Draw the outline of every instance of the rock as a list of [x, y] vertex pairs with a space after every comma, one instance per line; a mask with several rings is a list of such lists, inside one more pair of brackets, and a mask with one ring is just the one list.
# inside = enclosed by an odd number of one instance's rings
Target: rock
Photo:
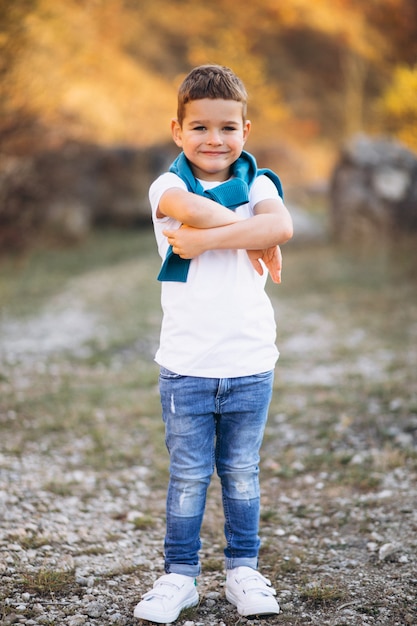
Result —
[[206, 596], [207, 599], [215, 600], [219, 600], [221, 596], [222, 595], [218, 592], [214, 591], [210, 592], [208, 592]]
[[399, 550], [399, 546], [393, 543], [387, 543], [383, 545], [382, 545], [380, 549], [379, 548], [378, 557], [381, 562], [382, 561], [386, 560]]
[[115, 624], [118, 626], [121, 626], [127, 623], [127, 621], [125, 617], [120, 613], [115, 613], [111, 615], [110, 614], [109, 619], [110, 623]]
[[100, 617], [104, 612], [105, 610], [105, 606], [101, 603], [97, 601], [93, 601], [86, 606], [84, 610], [85, 612], [89, 617], [96, 618]]
[[8, 614], [10, 615], [5, 616], [1, 623], [2, 626], [8, 626], [16, 623], [20, 621], [20, 616], [14, 613]]
[[82, 626], [86, 623], [87, 619], [85, 615], [76, 615], [69, 617], [66, 623], [69, 626]]
[[351, 243], [387, 240], [387, 242], [400, 234], [413, 233], [417, 234], [417, 156], [397, 142], [384, 138], [373, 139], [362, 135], [353, 138], [342, 150], [339, 160], [333, 172], [330, 190], [331, 212], [331, 226], [334, 238], [338, 241]]

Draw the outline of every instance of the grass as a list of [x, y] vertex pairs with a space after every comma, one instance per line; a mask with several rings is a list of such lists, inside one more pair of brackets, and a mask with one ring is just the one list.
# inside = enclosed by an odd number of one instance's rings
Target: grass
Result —
[[11, 534], [9, 538], [17, 542], [23, 549], [28, 550], [35, 550], [45, 545], [48, 545], [50, 542], [49, 538], [41, 535], [31, 534], [20, 535], [20, 534], [15, 535]]
[[76, 586], [75, 573], [72, 569], [69, 571], [42, 568], [33, 572], [26, 571], [22, 575], [21, 581], [22, 591], [35, 594], [40, 596], [57, 595], [63, 594], [69, 591], [73, 591]]
[[132, 522], [135, 529], [140, 531], [142, 530], [146, 530], [155, 527], [155, 521], [154, 517], [150, 514], [145, 514], [134, 518]]
[[[314, 441], [323, 452], [304, 456], [305, 471], [332, 470], [338, 482], [372, 488], [378, 484], [378, 472], [405, 462], [416, 463], [411, 451], [394, 449], [389, 429], [394, 413], [398, 424], [406, 424], [409, 414], [417, 411], [417, 393], [412, 349], [416, 315], [415, 256], [384, 250], [371, 257], [326, 245], [300, 249], [290, 245], [284, 248], [284, 279], [282, 285], [268, 287], [278, 315], [278, 343], [282, 350], [271, 414], [284, 410], [294, 427], [305, 428], [306, 406], [309, 421], [314, 427]], [[15, 382], [15, 366], [0, 365], [0, 383], [3, 387], [0, 403], [0, 432], [9, 432], [15, 422], [24, 425], [20, 432], [14, 432], [7, 445], [13, 454], [22, 454], [30, 440], [48, 440], [50, 450], [63, 445], [69, 433], [76, 431], [84, 441], [84, 461], [95, 468], [122, 467], [153, 446], [158, 459], [164, 455], [157, 383], [157, 369], [153, 360], [160, 325], [159, 286], [155, 278], [159, 264], [151, 232], [99, 231], [81, 246], [59, 250], [35, 250], [23, 258], [0, 261], [0, 297], [3, 319], [33, 318], [58, 298], [67, 308], [80, 299], [88, 311], [99, 315], [104, 337], [93, 336], [85, 353], [46, 357], [25, 373], [24, 389], [19, 389], [20, 381]], [[349, 464], [354, 452], [345, 440], [350, 433], [366, 432], [382, 453], [360, 469]], [[293, 445], [283, 449], [274, 475], [291, 480], [295, 475]], [[71, 486], [52, 482], [48, 488], [62, 493]], [[266, 431], [265, 446], [274, 445], [275, 433]], [[301, 333], [304, 339], [294, 352], [290, 343]], [[312, 375], [323, 380], [308, 384]], [[161, 479], [166, 475], [160, 462]]]
[[338, 585], [327, 585], [320, 583], [312, 583], [299, 590], [300, 598], [305, 601], [309, 605], [315, 607], [322, 606], [327, 606], [330, 604], [336, 603], [344, 599], [346, 596], [343, 590]]
[[[369, 529], [383, 504], [368, 497], [383, 488], [387, 472], [417, 472], [417, 452], [407, 437], [415, 436], [417, 417], [417, 305], [415, 275], [415, 255], [386, 251], [368, 256], [327, 245], [301, 248], [289, 245], [284, 248], [283, 284], [268, 286], [278, 321], [278, 343], [281, 353], [261, 461], [262, 502], [261, 523], [262, 540], [261, 559], [269, 577], [281, 588], [298, 588], [298, 600], [309, 609], [326, 610], [346, 601], [346, 590], [341, 581], [309, 583], [300, 578], [320, 564], [318, 543], [321, 531], [332, 552], [344, 552], [351, 544], [342, 542], [342, 535], [366, 545]], [[132, 466], [146, 468], [146, 484], [152, 494], [140, 514], [129, 519], [138, 537], [157, 536], [163, 525], [163, 506], [168, 468], [158, 391], [158, 372], [153, 357], [158, 340], [160, 320], [159, 285], [155, 279], [159, 265], [152, 232], [102, 231], [75, 249], [35, 251], [23, 258], [0, 261], [1, 322], [11, 319], [33, 326], [45, 310], [66, 311], [80, 305], [95, 318], [94, 333], [82, 350], [45, 353], [2, 359], [0, 342], [0, 469], [8, 470], [35, 450], [42, 450], [42, 463], [46, 468], [58, 458], [64, 459], [68, 472], [47, 475], [41, 487], [59, 499], [78, 498], [81, 506], [88, 506], [94, 492], [75, 478], [78, 470], [95, 477], [95, 488], [119, 496], [120, 482], [113, 484], [107, 478], [125, 472], [120, 480], [126, 486]], [[222, 569], [222, 524], [218, 484], [209, 493], [204, 528], [202, 572], [214, 575]], [[22, 571], [22, 588], [39, 595], [64, 594], [76, 588], [73, 572], [40, 566]], [[9, 536], [27, 550], [42, 547], [48, 540], [34, 529], [23, 536]], [[83, 556], [101, 554], [99, 544], [78, 547]], [[389, 531], [389, 517], [381, 518], [381, 533]], [[113, 540], [120, 541], [124, 531], [115, 529]], [[121, 509], [118, 521], [126, 524], [126, 510]], [[135, 575], [130, 563], [126, 564], [125, 576]], [[286, 612], [285, 623], [299, 623]], [[189, 617], [198, 621], [197, 608]], [[404, 522], [412, 516], [403, 512]]]
[[146, 255], [155, 259], [154, 244], [151, 237], [142, 237], [138, 231], [120, 230], [103, 230], [93, 234], [87, 241], [75, 246], [50, 248], [46, 249], [39, 247], [31, 250], [23, 255], [0, 258], [0, 299], [4, 313], [15, 316], [31, 315], [44, 304], [48, 299], [61, 292], [62, 288], [72, 279], [100, 269], [121, 266], [128, 261]]
[[[390, 258], [388, 251], [366, 258], [327, 245], [299, 250], [296, 246], [284, 248], [284, 283], [278, 287], [268, 286], [278, 317], [278, 345], [283, 345], [271, 413], [284, 409], [294, 428], [305, 428], [306, 410], [314, 435], [310, 448], [321, 448], [320, 454], [304, 454], [305, 472], [331, 471], [336, 482], [370, 490], [378, 485], [380, 472], [402, 463], [416, 463], [411, 451], [395, 449], [389, 429], [394, 413], [398, 424], [406, 424], [409, 415], [417, 410], [417, 395], [412, 347], [416, 313], [415, 283], [412, 279], [413, 256]], [[15, 366], [1, 365], [0, 432], [8, 433], [17, 421], [24, 427], [7, 439], [10, 453], [21, 455], [31, 440], [46, 440], [46, 453], [64, 444], [69, 434], [76, 431], [84, 444], [83, 461], [95, 469], [125, 466], [153, 447], [158, 483], [165, 479], [164, 446], [157, 387], [157, 369], [152, 360], [160, 325], [159, 286], [155, 278], [159, 264], [151, 232], [102, 231], [75, 249], [36, 251], [21, 260], [3, 260], [0, 266], [0, 292], [3, 318], [33, 318], [56, 298], [63, 300], [66, 308], [79, 299], [88, 310], [99, 315], [105, 338], [92, 337], [86, 353], [46, 357], [24, 374], [24, 389], [15, 378]], [[381, 452], [359, 468], [349, 463], [355, 452], [346, 442], [350, 433], [365, 433]], [[294, 466], [293, 444], [281, 450], [274, 475], [291, 480], [298, 473]], [[70, 485], [51, 482], [48, 489], [61, 493], [72, 490]], [[274, 446], [275, 432], [266, 430], [265, 448]], [[295, 352], [291, 347], [291, 341], [301, 333], [305, 337]], [[309, 379], [312, 375], [325, 377], [310, 385]], [[362, 360], [368, 358], [365, 370]]]
[[[38, 251], [21, 261], [4, 261], [0, 267], [0, 300], [8, 304], [2, 308], [2, 318], [33, 318], [58, 298], [66, 310], [81, 299], [85, 308], [99, 317], [98, 324], [111, 329], [104, 340], [92, 338], [86, 353], [80, 356], [72, 354], [39, 358], [27, 372], [24, 364], [0, 364], [3, 386], [0, 403], [0, 432], [8, 432], [17, 421], [25, 427], [8, 439], [6, 446], [14, 455], [22, 454], [31, 441], [46, 441], [45, 454], [65, 445], [65, 440], [75, 431], [84, 442], [83, 462], [97, 469], [124, 466], [141, 457], [152, 438], [152, 432], [160, 432], [159, 409], [159, 399], [156, 391], [157, 370], [152, 358], [159, 330], [159, 286], [155, 279], [158, 264], [152, 238], [149, 233], [142, 234], [116, 231], [98, 233], [78, 249]], [[24, 389], [19, 391], [20, 377], [24, 378]], [[49, 488], [61, 490], [66, 487], [56, 485]]]

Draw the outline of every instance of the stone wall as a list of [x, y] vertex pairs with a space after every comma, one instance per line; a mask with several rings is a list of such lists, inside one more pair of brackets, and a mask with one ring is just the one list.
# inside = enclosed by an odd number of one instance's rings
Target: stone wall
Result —
[[167, 168], [177, 154], [174, 146], [160, 146], [142, 150], [130, 148], [104, 148], [93, 145], [70, 143], [58, 150], [51, 150], [27, 157], [0, 156], [0, 249], [22, 248], [42, 234], [69, 240], [77, 240], [87, 235], [93, 226], [100, 224], [108, 224], [128, 226], [142, 224], [151, 224], [150, 208], [148, 198], [149, 185], [156, 176]]

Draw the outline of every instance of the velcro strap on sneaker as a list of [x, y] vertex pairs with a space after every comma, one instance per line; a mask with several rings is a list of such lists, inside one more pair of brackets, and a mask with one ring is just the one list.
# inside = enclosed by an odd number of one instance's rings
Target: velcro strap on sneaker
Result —
[[271, 581], [263, 576], [259, 573], [254, 573], [256, 574], [243, 577], [238, 581], [242, 583], [245, 592], [258, 592], [267, 595], [276, 596], [276, 591], [271, 586]]

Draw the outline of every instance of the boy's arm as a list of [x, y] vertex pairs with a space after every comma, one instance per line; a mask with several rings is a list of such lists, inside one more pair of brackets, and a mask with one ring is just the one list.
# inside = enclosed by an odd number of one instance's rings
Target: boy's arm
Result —
[[206, 229], [228, 225], [241, 220], [243, 218], [238, 217], [235, 212], [210, 199], [184, 190], [179, 188], [170, 188], [163, 193], [160, 199], [156, 215], [159, 218], [166, 216], [173, 218], [185, 225], [201, 229]]
[[[247, 254], [252, 265], [257, 272], [262, 276], [264, 271], [263, 263], [267, 269], [273, 282], [277, 283], [281, 283], [282, 263], [282, 253], [279, 245], [275, 245], [264, 249], [248, 249]], [[255, 213], [268, 212], [269, 208], [274, 212], [274, 207], [268, 205], [267, 202], [255, 206]], [[292, 235], [292, 221], [290, 217], [291, 223], [291, 237]], [[262, 259], [263, 264], [260, 261]]]
[[259, 202], [254, 208], [255, 215], [247, 219], [240, 220], [230, 224], [207, 228], [183, 227], [175, 231], [163, 231], [176, 254], [183, 258], [193, 258], [208, 250], [215, 249], [228, 249], [265, 250], [286, 242], [292, 237], [293, 231], [291, 216], [283, 203], [280, 199], [267, 199]]

